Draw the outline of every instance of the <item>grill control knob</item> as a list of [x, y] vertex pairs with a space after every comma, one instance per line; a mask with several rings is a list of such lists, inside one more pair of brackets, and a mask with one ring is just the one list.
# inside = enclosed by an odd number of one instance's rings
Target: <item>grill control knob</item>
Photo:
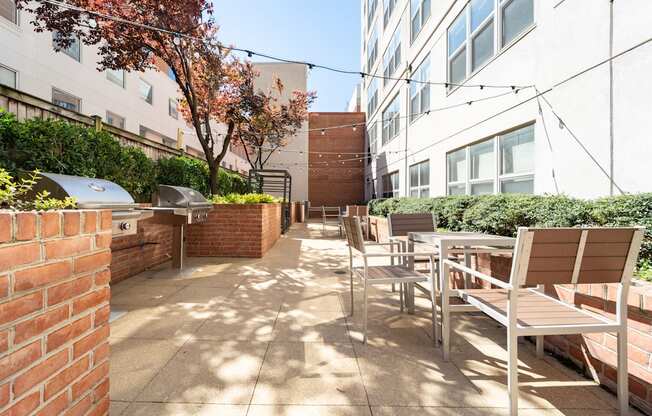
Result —
[[119, 228], [120, 230], [127, 231], [131, 229], [131, 224], [128, 222], [122, 222], [121, 224], [120, 222]]

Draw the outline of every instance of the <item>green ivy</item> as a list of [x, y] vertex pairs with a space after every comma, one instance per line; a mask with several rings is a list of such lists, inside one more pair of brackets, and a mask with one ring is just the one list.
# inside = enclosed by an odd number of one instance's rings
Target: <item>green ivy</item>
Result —
[[276, 203], [280, 202], [280, 199], [268, 194], [259, 194], [255, 193], [243, 194], [236, 194], [233, 193], [222, 196], [213, 196], [211, 199], [212, 202], [216, 204], [257, 204]]

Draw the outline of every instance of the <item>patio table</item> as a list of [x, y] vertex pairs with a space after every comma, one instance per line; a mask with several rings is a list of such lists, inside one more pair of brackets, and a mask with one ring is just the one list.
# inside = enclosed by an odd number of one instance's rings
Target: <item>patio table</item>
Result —
[[[450, 349], [450, 313], [457, 311], [467, 311], [475, 308], [471, 305], [450, 305], [450, 297], [458, 295], [457, 290], [449, 289], [449, 268], [444, 261], [452, 254], [463, 254], [465, 265], [470, 268], [471, 255], [475, 253], [512, 253], [516, 240], [515, 238], [473, 232], [412, 232], [407, 235], [407, 251], [413, 251], [415, 243], [431, 245], [439, 254], [439, 282], [431, 282], [433, 286], [438, 283], [441, 296], [441, 339], [444, 360], [448, 360]], [[414, 311], [414, 294], [411, 286], [407, 297], [408, 303], [408, 311]], [[464, 282], [464, 289], [471, 284], [471, 276], [465, 273]], [[438, 288], [431, 287], [431, 301], [437, 301], [433, 291]], [[439, 340], [439, 334], [433, 334], [434, 338]]]

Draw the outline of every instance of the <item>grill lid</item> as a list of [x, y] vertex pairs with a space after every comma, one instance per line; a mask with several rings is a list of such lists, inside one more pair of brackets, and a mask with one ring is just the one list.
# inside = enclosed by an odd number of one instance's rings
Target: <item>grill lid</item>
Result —
[[212, 206], [212, 203], [205, 198], [201, 193], [190, 188], [177, 186], [163, 185], [159, 185], [158, 200], [154, 202], [156, 206], [161, 207], [206, 208]]
[[81, 209], [98, 209], [129, 210], [134, 209], [136, 205], [134, 200], [126, 190], [117, 184], [106, 180], [50, 173], [40, 173], [36, 183], [31, 190], [35, 194], [44, 190], [48, 191], [53, 198], [63, 199], [67, 197], [74, 197], [77, 201], [77, 207]]

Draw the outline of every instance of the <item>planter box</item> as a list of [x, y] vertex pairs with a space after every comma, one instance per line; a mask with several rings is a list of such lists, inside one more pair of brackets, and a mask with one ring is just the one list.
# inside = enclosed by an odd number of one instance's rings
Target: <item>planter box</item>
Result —
[[0, 211], [0, 415], [55, 414], [68, 414], [69, 409], [78, 414], [109, 415], [109, 318], [111, 242], [111, 211], [75, 210], [74, 211], [20, 212]]
[[216, 204], [210, 213], [207, 222], [188, 226], [186, 233], [186, 254], [190, 257], [215, 256], [220, 257], [241, 257], [262, 258], [281, 236], [281, 204], [253, 204], [249, 205], [235, 204]]

